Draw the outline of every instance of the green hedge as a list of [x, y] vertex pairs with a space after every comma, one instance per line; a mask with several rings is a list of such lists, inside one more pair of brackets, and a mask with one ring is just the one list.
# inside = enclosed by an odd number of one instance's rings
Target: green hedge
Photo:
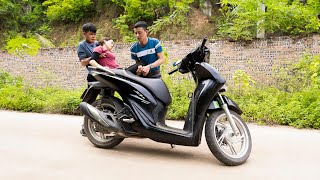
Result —
[[5, 72], [0, 72], [0, 108], [4, 109], [8, 109], [21, 111], [32, 112], [53, 113], [57, 113], [74, 114], [74, 111], [78, 106], [81, 101], [80, 98], [81, 92], [80, 88], [79, 90], [70, 91], [52, 87], [38, 88], [34, 88], [24, 84], [21, 78], [16, 78]]
[[299, 62], [289, 67], [276, 70], [271, 78], [274, 83], [273, 85], [262, 85], [250, 80], [249, 76], [242, 72], [234, 76], [238, 78], [234, 87], [239, 87], [237, 88], [232, 88], [228, 93], [229, 96], [237, 102], [244, 112], [243, 116], [245, 120], [262, 124], [277, 124], [294, 126], [300, 128], [313, 128], [320, 129], [320, 87], [320, 55], [315, 56], [305, 55]]

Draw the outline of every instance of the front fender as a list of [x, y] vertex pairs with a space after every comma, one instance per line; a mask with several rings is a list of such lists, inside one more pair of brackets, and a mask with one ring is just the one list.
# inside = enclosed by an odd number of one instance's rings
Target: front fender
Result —
[[[229, 109], [236, 112], [237, 114], [241, 115], [243, 112], [236, 103], [226, 96], [224, 95], [222, 95], [223, 99], [228, 106]], [[222, 109], [222, 108], [219, 103], [218, 98], [219, 97], [215, 97], [211, 103], [210, 104], [207, 110], [207, 112], [211, 112], [213, 111]]]

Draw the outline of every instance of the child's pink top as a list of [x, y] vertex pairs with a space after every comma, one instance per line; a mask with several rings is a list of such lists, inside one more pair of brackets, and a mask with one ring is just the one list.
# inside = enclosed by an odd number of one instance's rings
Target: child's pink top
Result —
[[99, 46], [95, 48], [94, 47], [93, 52], [96, 52], [100, 54], [104, 54], [106, 56], [102, 58], [99, 58], [98, 60], [98, 64], [102, 65], [100, 66], [108, 67], [112, 69], [117, 68], [119, 68], [119, 66], [116, 61], [116, 57], [111, 51], [105, 50], [101, 47], [103, 46]]

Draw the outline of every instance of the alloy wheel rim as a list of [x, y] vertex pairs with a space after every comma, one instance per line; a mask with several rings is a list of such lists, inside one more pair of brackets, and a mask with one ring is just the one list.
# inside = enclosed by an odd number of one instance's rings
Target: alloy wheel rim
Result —
[[[114, 133], [111, 133], [104, 129], [102, 126], [95, 122], [89, 119], [88, 120], [88, 128], [90, 132], [90, 133], [93, 137], [95, 139], [98, 141], [103, 143], [111, 141], [115, 135]], [[115, 108], [111, 106], [108, 104], [102, 104], [98, 106], [97, 105], [97, 109], [106, 113], [112, 113], [116, 112]]]
[[241, 122], [236, 116], [232, 115], [232, 116], [239, 131], [239, 135], [236, 136], [233, 132], [228, 120], [225, 114], [221, 114], [217, 119], [213, 127], [214, 127], [214, 138], [215, 138], [218, 145], [222, 152], [230, 157], [235, 158], [239, 158], [243, 157], [246, 153], [248, 149], [249, 145], [248, 135], [244, 126]]

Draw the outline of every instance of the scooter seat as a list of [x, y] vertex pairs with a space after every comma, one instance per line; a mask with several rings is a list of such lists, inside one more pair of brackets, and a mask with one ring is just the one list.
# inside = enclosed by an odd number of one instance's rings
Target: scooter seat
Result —
[[134, 74], [129, 71], [118, 69], [114, 69], [113, 72], [115, 72], [116, 75], [122, 76], [131, 80], [135, 81], [149, 89], [154, 95], [167, 105], [171, 103], [171, 97], [167, 87], [163, 80], [160, 78], [146, 78], [138, 76]]

